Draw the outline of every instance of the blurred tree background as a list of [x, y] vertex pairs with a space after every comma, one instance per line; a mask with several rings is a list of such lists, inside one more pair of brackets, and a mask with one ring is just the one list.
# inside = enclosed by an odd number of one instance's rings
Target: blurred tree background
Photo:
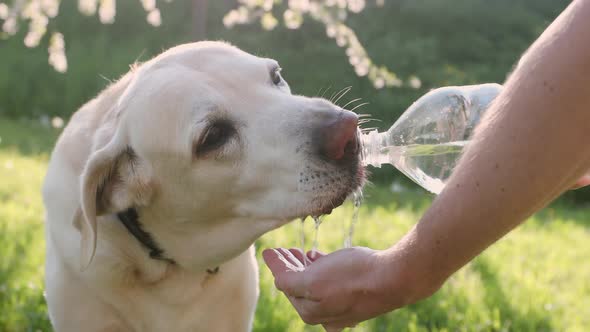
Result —
[[[430, 89], [442, 86], [495, 82], [502, 83], [525, 50], [570, 1], [566, 0], [427, 0], [419, 1], [403, 0], [367, 1], [365, 10], [349, 15], [346, 22], [353, 29], [375, 63], [386, 65], [404, 82], [416, 75], [421, 83], [418, 89], [407, 86], [378, 89], [365, 77], [357, 76], [344, 51], [326, 35], [326, 26], [312, 20], [305, 20], [298, 30], [289, 29], [281, 24], [271, 31], [264, 30], [259, 22], [227, 28], [223, 23], [224, 16], [239, 5], [236, 0], [157, 1], [161, 15], [161, 25], [157, 27], [147, 24], [141, 1], [118, 1], [116, 19], [112, 25], [102, 25], [97, 16], [80, 16], [77, 1], [61, 1], [59, 15], [49, 22], [48, 30], [58, 30], [65, 35], [69, 70], [63, 75], [48, 65], [46, 47], [28, 48], [22, 44], [27, 29], [23, 26], [16, 35], [0, 41], [0, 118], [32, 118], [60, 116], [66, 120], [85, 102], [128, 70], [131, 63], [144, 61], [173, 45], [205, 39], [225, 40], [253, 54], [275, 58], [280, 62], [286, 79], [296, 94], [315, 95], [324, 93], [327, 97], [344, 87], [353, 87], [340, 104], [359, 97], [370, 104], [356, 111], [369, 114], [377, 120], [370, 125], [386, 129], [417, 98]], [[397, 174], [389, 168], [376, 172], [373, 181], [387, 181]], [[590, 196], [590, 191], [583, 190], [567, 197], [578, 201]], [[277, 17], [282, 17], [287, 1], [273, 7]]]
[[[341, 106], [358, 97], [369, 104], [356, 110], [378, 120], [364, 125], [387, 129], [413, 101], [429, 90], [440, 86], [503, 82], [526, 49], [571, 1], [553, 0], [324, 0], [325, 6], [349, 6], [348, 16], [340, 22], [351, 28], [376, 67], [386, 66], [396, 76], [381, 89], [368, 70], [361, 77], [347, 43], [342, 43], [321, 18], [284, 12], [289, 8], [321, 0], [109, 0], [0, 0], [0, 254], [0, 331], [51, 331], [44, 296], [44, 212], [39, 193], [49, 152], [64, 122], [83, 104], [129, 70], [130, 64], [147, 60], [166, 49], [179, 44], [207, 39], [225, 40], [253, 54], [278, 59], [294, 94], [330, 96], [348, 86], [352, 89], [338, 102]], [[362, 324], [354, 331], [589, 331], [590, 322], [590, 266], [584, 263], [590, 255], [589, 188], [566, 193], [559, 202], [544, 209], [453, 276], [439, 292], [431, 298]], [[413, 184], [389, 165], [379, 169], [371, 169], [371, 180], [378, 185], [368, 186], [353, 244], [384, 249], [408, 232], [434, 198]], [[320, 331], [319, 327], [305, 326], [285, 297], [276, 290], [270, 270], [261, 267], [261, 293], [253, 331]], [[349, 202], [327, 217], [322, 225], [320, 250], [327, 252], [341, 248], [354, 209]], [[262, 237], [257, 242], [259, 265], [263, 266], [260, 249], [301, 245], [301, 223], [291, 223]], [[22, 21], [18, 30], [9, 21], [12, 6], [37, 2], [51, 19], [36, 16], [35, 33], [30, 36], [29, 21]], [[67, 63], [61, 53], [48, 62], [48, 48], [63, 33]], [[306, 238], [316, 234], [308, 222]], [[239, 9], [247, 5], [254, 13]], [[61, 37], [55, 48], [61, 51]]]

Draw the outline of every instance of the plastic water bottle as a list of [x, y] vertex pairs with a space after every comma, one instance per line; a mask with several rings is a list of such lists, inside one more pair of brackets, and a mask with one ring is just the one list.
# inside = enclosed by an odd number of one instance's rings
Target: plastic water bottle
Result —
[[430, 192], [437, 194], [443, 189], [445, 182], [451, 174], [464, 148], [468, 143], [475, 127], [481, 119], [483, 113], [502, 89], [502, 85], [490, 84], [438, 88], [427, 93], [411, 105], [393, 125], [388, 131], [380, 133], [375, 130], [361, 134], [362, 150], [364, 164], [378, 167], [386, 163], [391, 164], [415, 182]]

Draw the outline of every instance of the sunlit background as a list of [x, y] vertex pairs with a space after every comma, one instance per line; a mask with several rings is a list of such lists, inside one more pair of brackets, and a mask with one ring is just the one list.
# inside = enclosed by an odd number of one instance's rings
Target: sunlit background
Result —
[[[40, 186], [51, 147], [74, 111], [127, 71], [132, 63], [146, 61], [163, 50], [182, 43], [207, 39], [225, 40], [253, 54], [278, 59], [294, 93], [330, 97], [349, 86], [351, 90], [337, 102], [376, 119], [365, 127], [388, 128], [416, 98], [435, 87], [504, 81], [523, 52], [569, 2], [564, 0], [220, 0], [76, 0], [0, 0], [0, 331], [51, 331], [43, 298], [44, 236]], [[587, 205], [590, 189], [569, 193], [461, 270], [433, 298], [360, 325], [354, 331], [586, 331], [590, 329], [590, 213]], [[373, 171], [372, 184], [366, 191], [354, 244], [386, 249], [415, 223], [433, 198], [389, 167]], [[317, 327], [305, 326], [281, 294], [274, 289], [268, 270], [261, 268], [261, 295], [253, 331], [320, 331]], [[320, 249], [328, 251], [341, 248], [353, 209], [348, 202], [325, 221], [320, 230]], [[258, 248], [300, 245], [299, 222], [265, 235], [258, 243]], [[312, 237], [313, 227], [308, 223], [305, 235]]]

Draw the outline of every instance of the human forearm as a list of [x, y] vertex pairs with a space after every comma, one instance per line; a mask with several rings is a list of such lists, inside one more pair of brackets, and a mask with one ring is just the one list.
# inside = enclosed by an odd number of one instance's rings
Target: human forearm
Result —
[[478, 129], [474, 138], [443, 192], [437, 197], [418, 225], [399, 243], [389, 250], [387, 255], [398, 262], [394, 267], [407, 269], [406, 278], [420, 278], [430, 285], [437, 285], [483, 250], [572, 185], [590, 166], [590, 148], [582, 142], [590, 140], [590, 34], [590, 1], [576, 1], [554, 22], [525, 55]]

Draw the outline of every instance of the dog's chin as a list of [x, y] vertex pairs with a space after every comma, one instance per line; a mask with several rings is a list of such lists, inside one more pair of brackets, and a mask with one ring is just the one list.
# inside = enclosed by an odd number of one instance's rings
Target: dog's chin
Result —
[[305, 214], [297, 217], [315, 216], [314, 217], [331, 214], [334, 209], [342, 205], [350, 195], [362, 189], [366, 179], [366, 173], [364, 167], [358, 166], [345, 187], [333, 193], [329, 193], [328, 195], [321, 195], [312, 201], [309, 206], [309, 210]]

